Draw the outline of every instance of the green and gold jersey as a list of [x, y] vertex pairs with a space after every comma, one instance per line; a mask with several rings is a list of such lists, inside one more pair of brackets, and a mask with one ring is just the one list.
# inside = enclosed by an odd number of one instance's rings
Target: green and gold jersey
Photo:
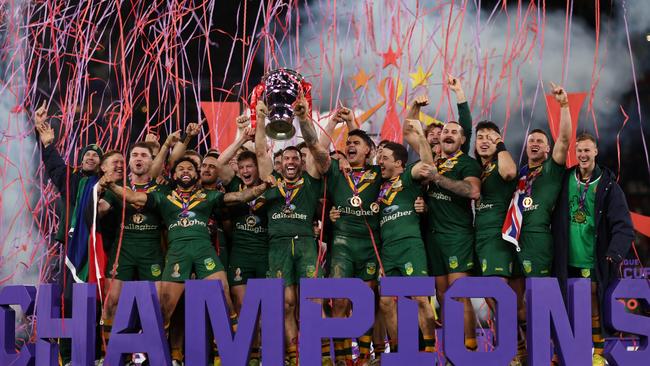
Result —
[[380, 223], [382, 243], [385, 247], [396, 244], [405, 239], [417, 239], [421, 240], [420, 221], [419, 215], [415, 212], [414, 205], [416, 198], [423, 195], [423, 190], [419, 183], [413, 180], [411, 171], [415, 163], [407, 165], [403, 173], [398, 176], [384, 182], [381, 187], [378, 199], [380, 204]]
[[592, 179], [588, 182], [582, 182], [577, 176], [579, 169], [576, 168], [570, 172], [568, 182], [569, 232], [569, 265], [573, 267], [587, 269], [594, 267], [595, 241], [596, 230], [595, 223], [595, 197], [597, 188], [601, 173], [595, 170], [592, 175]]
[[504, 180], [499, 173], [498, 168], [498, 162], [496, 159], [483, 165], [481, 176], [481, 196], [479, 200], [475, 202], [475, 228], [478, 233], [486, 229], [496, 229], [500, 231], [503, 225], [508, 208], [517, 184], [517, 180], [513, 179], [509, 181]]
[[[334, 207], [341, 212], [341, 216], [334, 224], [334, 234], [365, 238], [369, 236], [368, 225], [376, 236], [379, 229], [379, 213], [372, 212], [370, 205], [377, 199], [382, 182], [380, 168], [374, 165], [359, 169], [354, 169], [349, 175], [340, 171], [338, 161], [333, 159], [327, 174], [327, 181], [328, 195]], [[359, 199], [354, 198], [355, 192]]]
[[208, 222], [214, 210], [224, 206], [224, 194], [218, 191], [208, 191], [199, 189], [192, 192], [187, 199], [183, 199], [177, 190], [162, 190], [150, 192], [147, 196], [146, 208], [159, 212], [168, 231], [168, 238], [170, 245], [182, 241], [203, 242], [211, 246], [210, 234], [208, 228]]
[[[444, 188], [432, 183], [427, 192], [427, 197], [429, 226], [432, 232], [446, 234], [462, 233], [463, 234], [473, 233], [473, 216], [470, 198], [460, 196]], [[481, 168], [477, 161], [460, 151], [459, 151], [452, 157], [436, 161], [438, 173], [449, 179], [460, 181], [468, 177], [473, 177], [480, 178], [481, 174]]]
[[527, 232], [550, 233], [550, 227], [552, 214], [556, 201], [561, 189], [563, 175], [565, 170], [565, 167], [556, 163], [552, 158], [548, 158], [541, 166], [531, 169], [529, 174], [537, 174], [536, 178], [532, 181], [531, 190], [531, 200], [524, 199], [524, 205], [522, 226], [521, 230], [522, 234]]
[[268, 235], [271, 240], [278, 238], [287, 237], [302, 236], [313, 237], [313, 223], [319, 200], [323, 195], [323, 186], [321, 181], [312, 177], [304, 171], [301, 177], [297, 182], [290, 183], [286, 182], [279, 174], [273, 173], [278, 182], [277, 186], [266, 191], [260, 198], [265, 201], [267, 211], [268, 223]]
[[[233, 229], [232, 242], [242, 252], [250, 253], [252, 255], [259, 254], [261, 249], [264, 251], [268, 249], [268, 224], [267, 211], [265, 205], [265, 201], [261, 196], [250, 202], [239, 204], [229, 207], [230, 218], [233, 224]], [[247, 189], [240, 178], [235, 176], [226, 187], [227, 192], [238, 192]]]
[[[111, 211], [109, 214], [117, 218], [117, 222], [120, 222], [123, 230], [122, 239], [122, 243], [127, 245], [142, 246], [161, 246], [161, 231], [163, 228], [161, 218], [158, 212], [145, 207], [137, 208], [130, 204], [126, 204], [126, 208], [123, 210], [123, 200], [109, 190], [106, 193], [103, 198], [111, 207]], [[127, 183], [133, 191], [149, 193], [160, 190], [154, 179], [147, 184], [133, 184], [127, 180]], [[115, 240], [119, 240], [119, 231], [115, 236]], [[124, 212], [124, 219], [122, 222], [122, 216]]]

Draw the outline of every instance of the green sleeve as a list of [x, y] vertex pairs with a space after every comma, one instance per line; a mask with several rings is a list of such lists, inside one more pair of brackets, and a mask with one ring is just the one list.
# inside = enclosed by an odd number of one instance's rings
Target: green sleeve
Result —
[[163, 193], [159, 191], [153, 191], [149, 193], [147, 193], [147, 199], [145, 205], [145, 209], [156, 210], [160, 205], [161, 197], [167, 196]]
[[209, 191], [208, 194], [208, 199], [210, 203], [212, 203], [213, 210], [220, 208], [225, 207], [224, 198], [225, 196], [226, 195], [219, 191]]
[[557, 178], [559, 179], [564, 176], [563, 175], [566, 169], [564, 165], [561, 165], [554, 161], [552, 157], [550, 157], [545, 161], [544, 166], [544, 173]]
[[239, 178], [240, 177], [234, 176], [231, 180], [225, 187], [227, 192], [235, 192], [239, 191], [239, 189], [240, 185], [244, 182]]
[[472, 133], [472, 118], [468, 103], [469, 102], [458, 103], [457, 105], [459, 116], [459, 123], [463, 129], [465, 134], [466, 140], [461, 149], [465, 154], [469, 153], [470, 146]]
[[107, 190], [103, 197], [104, 200], [112, 207], [116, 207], [116, 206], [121, 204], [121, 199], [118, 203], [118, 199], [117, 197], [111, 190]]
[[404, 172], [402, 174], [402, 184], [405, 186], [409, 186], [415, 183], [412, 175], [412, 171], [413, 167], [420, 161], [417, 161], [406, 165]]
[[331, 163], [326, 173], [326, 175], [328, 178], [332, 178], [336, 176], [336, 175], [340, 173], [340, 168], [338, 160], [334, 159], [331, 159]]
[[480, 178], [481, 176], [481, 167], [477, 161], [471, 158], [469, 158], [462, 171], [462, 173], [463, 179], [467, 177], [475, 177]]

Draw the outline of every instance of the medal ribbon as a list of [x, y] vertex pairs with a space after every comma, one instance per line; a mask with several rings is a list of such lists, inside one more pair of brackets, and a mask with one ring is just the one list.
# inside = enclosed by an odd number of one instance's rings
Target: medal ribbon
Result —
[[197, 190], [196, 192], [180, 192], [177, 190], [172, 191], [172, 195], [177, 201], [172, 201], [175, 205], [181, 208], [183, 215], [187, 214], [188, 210], [199, 204], [202, 200], [198, 200], [191, 204], [192, 201], [201, 190]]
[[285, 206], [289, 206], [290, 204], [297, 194], [300, 188], [304, 182], [304, 178], [302, 178], [294, 184], [290, 185], [282, 180], [278, 186], [280, 192], [285, 198]]
[[389, 181], [382, 184], [378, 198], [376, 202], [378, 203], [383, 202], [387, 204], [390, 204], [394, 198], [395, 194], [396, 196], [397, 191], [391, 193], [390, 197], [387, 199], [385, 199], [386, 195], [390, 192], [391, 192], [393, 187], [399, 179], [399, 176], [392, 178]]
[[490, 176], [496, 164], [495, 164], [493, 160], [489, 160], [484, 164], [483, 165], [480, 179], [482, 183], [486, 178]]
[[532, 169], [527, 165], [521, 169], [520, 176], [525, 176], [525, 187], [524, 189], [527, 196], [530, 197], [532, 196], [532, 185], [537, 178], [541, 173], [544, 165], [540, 165]]
[[460, 150], [458, 151], [447, 158], [442, 157], [436, 160], [436, 167], [438, 171], [438, 173], [442, 175], [446, 172], [451, 170], [456, 165], [458, 158], [464, 153]]
[[368, 187], [370, 183], [366, 183], [359, 187], [358, 186], [360, 182], [364, 181], [369, 171], [365, 170], [360, 171], [353, 171], [346, 175], [346, 180], [348, 184], [353, 192], [354, 196], [358, 196], [364, 189]]
[[577, 189], [579, 193], [579, 205], [578, 209], [584, 212], [585, 205], [587, 193], [591, 182], [591, 179], [587, 180], [588, 181], [584, 183], [584, 189], [581, 189], [580, 184], [581, 186], [581, 177], [579, 176], [579, 172], [576, 170]]

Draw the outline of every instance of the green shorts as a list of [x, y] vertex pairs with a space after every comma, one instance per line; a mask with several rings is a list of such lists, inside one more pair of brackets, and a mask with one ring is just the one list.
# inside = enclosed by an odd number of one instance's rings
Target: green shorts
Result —
[[381, 252], [381, 258], [386, 276], [428, 276], [427, 270], [426, 255], [423, 243], [421, 239], [406, 239], [392, 243], [384, 243]]
[[[283, 278], [285, 287], [297, 284], [300, 278], [316, 278], [318, 256], [317, 245], [313, 237], [284, 237], [271, 240], [269, 244], [269, 278]], [[318, 277], [322, 277], [324, 270], [318, 269]]]
[[514, 267], [512, 277], [546, 277], [550, 276], [553, 259], [553, 242], [551, 233], [526, 232], [522, 232], [519, 241], [521, 251], [516, 253], [517, 263]]
[[591, 279], [591, 282], [596, 282], [596, 274], [594, 269], [584, 268], [580, 268], [569, 266], [568, 269], [568, 277], [571, 278], [587, 278]]
[[210, 243], [206, 242], [182, 241], [183, 242], [172, 243], [168, 249], [165, 266], [162, 277], [162, 281], [177, 282], [183, 282], [189, 279], [192, 273], [195, 272], [198, 279], [203, 279], [217, 272], [224, 271], [224, 267], [218, 256], [214, 247]]
[[502, 239], [502, 234], [499, 228], [494, 230], [484, 230], [476, 232], [476, 251], [479, 262], [481, 266], [481, 274], [484, 276], [495, 276], [510, 277], [512, 273], [515, 256], [514, 246], [506, 241]]
[[161, 281], [162, 270], [164, 263], [164, 259], [160, 242], [147, 244], [147, 243], [130, 244], [123, 241], [120, 250], [117, 262], [118, 266], [114, 272], [113, 267], [116, 260], [118, 246], [116, 241], [112, 247], [106, 271], [107, 278], [114, 278], [121, 281], [132, 281], [136, 280], [149, 281]]
[[377, 273], [378, 263], [373, 244], [370, 238], [360, 238], [341, 235], [334, 235], [332, 242], [331, 255], [331, 269], [330, 278], [358, 278], [367, 281], [373, 280], [377, 278]]
[[228, 269], [228, 281], [230, 286], [246, 285], [248, 280], [248, 279], [265, 278], [268, 276], [269, 261], [268, 256], [268, 252], [264, 252], [260, 251], [254, 254], [247, 254], [240, 251], [235, 247], [232, 252]]
[[442, 276], [451, 273], [456, 273], [471, 272], [474, 268], [474, 237], [473, 233], [465, 234], [457, 233], [451, 234], [433, 233], [430, 237], [428, 256], [432, 276]]

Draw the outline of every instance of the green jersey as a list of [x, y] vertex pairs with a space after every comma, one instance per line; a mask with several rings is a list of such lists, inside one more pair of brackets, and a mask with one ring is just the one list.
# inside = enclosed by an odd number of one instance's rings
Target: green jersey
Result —
[[498, 162], [495, 160], [484, 164], [482, 168], [481, 179], [481, 196], [479, 200], [475, 202], [475, 226], [476, 232], [481, 232], [487, 229], [496, 229], [500, 231], [503, 225], [509, 204], [517, 184], [517, 180], [513, 179], [509, 181], [505, 181], [498, 172]]
[[193, 191], [187, 199], [183, 199], [177, 190], [171, 190], [164, 192], [161, 190], [148, 193], [145, 208], [158, 211], [168, 231], [168, 239], [171, 246], [176, 242], [186, 241], [211, 243], [210, 234], [208, 228], [208, 222], [213, 211], [218, 208], [224, 206], [224, 194], [218, 191], [208, 191], [201, 189]]
[[594, 267], [595, 239], [596, 234], [594, 208], [595, 204], [595, 195], [600, 176], [599, 172], [594, 171], [593, 179], [586, 183], [581, 181], [577, 176], [579, 170], [576, 169], [570, 172], [570, 177], [568, 181], [569, 217], [569, 265], [577, 268], [590, 269]]
[[414, 203], [417, 197], [422, 196], [423, 192], [419, 182], [414, 182], [411, 171], [415, 164], [409, 164], [401, 174], [384, 182], [381, 187], [378, 200], [380, 201], [380, 224], [382, 241], [385, 248], [406, 239], [413, 239], [422, 240], [419, 215], [415, 212]]
[[543, 164], [533, 169], [529, 169], [528, 174], [530, 185], [530, 199], [524, 199], [524, 206], [522, 224], [521, 230], [522, 234], [527, 232], [550, 233], [550, 227], [552, 214], [556, 201], [561, 189], [562, 179], [565, 169], [565, 167], [556, 163], [552, 158], [548, 158]]
[[[111, 214], [119, 218], [123, 231], [122, 238], [122, 242], [129, 245], [140, 246], [148, 246], [152, 245], [157, 246], [161, 246], [161, 231], [163, 228], [160, 216], [156, 210], [148, 209], [146, 207], [140, 208], [136, 208], [128, 203], [123, 211], [122, 199], [109, 190], [106, 193], [103, 198], [111, 207], [112, 210]], [[132, 184], [129, 180], [127, 183], [133, 191], [150, 193], [160, 190], [154, 179], [148, 183], [144, 184]], [[115, 241], [119, 240], [119, 235], [116, 235]], [[124, 220], [121, 219], [124, 212]]]
[[[327, 182], [328, 194], [334, 207], [341, 212], [341, 216], [334, 224], [334, 234], [365, 238], [369, 236], [368, 225], [375, 235], [379, 228], [379, 215], [371, 210], [370, 205], [376, 201], [382, 183], [380, 170], [379, 166], [374, 165], [359, 169], [354, 169], [349, 175], [340, 171], [338, 161], [333, 159], [327, 174]], [[360, 207], [358, 200], [353, 196], [358, 196], [360, 200]]]
[[[268, 250], [268, 238], [267, 234], [268, 222], [264, 198], [260, 197], [250, 202], [244, 203], [229, 207], [230, 218], [233, 223], [233, 230], [232, 241], [239, 251], [254, 255], [260, 253], [260, 250], [264, 251]], [[226, 188], [228, 192], [238, 192], [247, 188], [239, 177], [234, 177]]]
[[278, 185], [266, 191], [260, 198], [265, 200], [267, 206], [268, 228], [268, 234], [271, 241], [276, 238], [302, 236], [313, 237], [313, 222], [319, 201], [323, 194], [323, 186], [321, 181], [310, 176], [308, 173], [304, 172], [298, 181], [293, 183], [287, 182], [275, 172], [274, 175], [278, 180]]
[[[459, 233], [466, 234], [474, 232], [473, 225], [473, 216], [470, 198], [460, 196], [450, 191], [435, 184], [430, 184], [427, 194], [427, 202], [429, 209], [429, 224], [432, 231], [436, 233], [451, 234]], [[436, 162], [438, 173], [450, 179], [459, 181], [469, 177], [481, 178], [481, 168], [478, 162], [461, 151], [458, 151], [452, 158], [441, 159]]]

